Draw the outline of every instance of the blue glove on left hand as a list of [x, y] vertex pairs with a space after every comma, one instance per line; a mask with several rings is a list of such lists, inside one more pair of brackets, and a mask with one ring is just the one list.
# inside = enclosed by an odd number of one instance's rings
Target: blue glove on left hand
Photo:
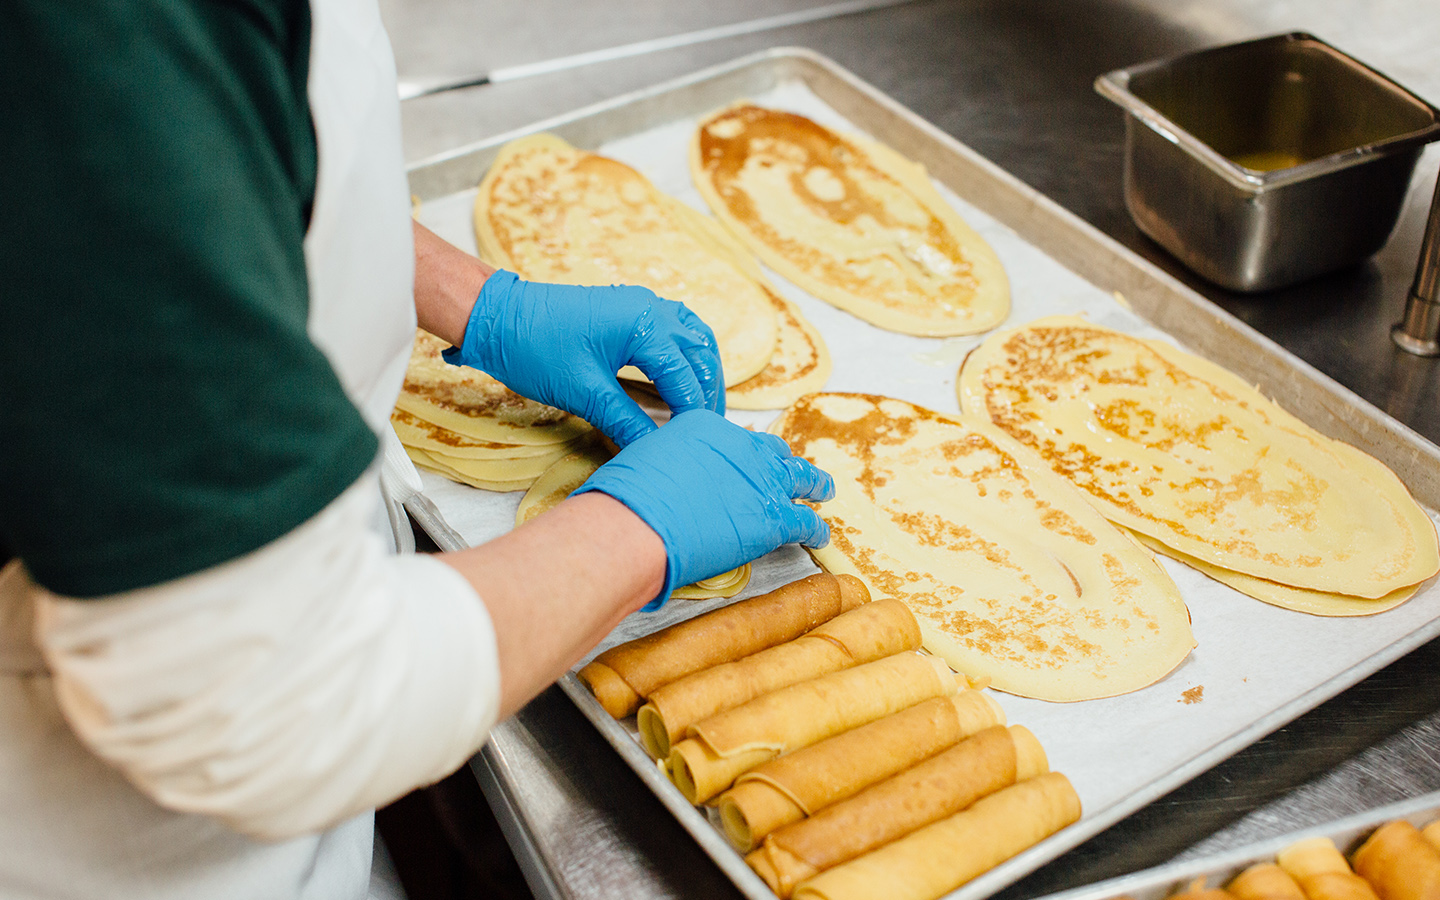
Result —
[[595, 472], [575, 494], [600, 490], [625, 504], [660, 536], [666, 548], [667, 568], [663, 590], [645, 609], [657, 608], [676, 586], [713, 576], [753, 560], [786, 543], [797, 542], [820, 548], [829, 541], [829, 527], [814, 510], [796, 499], [822, 501], [834, 498], [833, 478], [803, 458], [794, 457], [783, 439], [770, 434], [750, 432], [709, 411], [697, 410], [677, 415], [656, 431], [641, 438]]
[[488, 277], [470, 314], [462, 345], [444, 352], [446, 362], [479, 368], [521, 395], [565, 410], [584, 418], [623, 448], [657, 426], [623, 390], [614, 375], [624, 365], [635, 365], [653, 382], [661, 397], [675, 413], [702, 408], [724, 413], [724, 382], [716, 341], [709, 326], [682, 304], [660, 298], [647, 288], [632, 286], [587, 287], [529, 282], [508, 271], [498, 270]]

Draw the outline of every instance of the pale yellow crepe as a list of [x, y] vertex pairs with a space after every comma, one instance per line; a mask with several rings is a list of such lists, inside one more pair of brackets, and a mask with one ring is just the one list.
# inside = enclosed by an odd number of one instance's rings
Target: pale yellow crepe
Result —
[[1137, 339], [1072, 317], [1058, 316], [995, 334], [969, 355], [956, 382], [963, 411], [986, 417], [1040, 454], [1053, 469], [1071, 479], [1109, 518], [1174, 550], [1220, 568], [1310, 590], [1366, 598], [1384, 598], [1433, 576], [1440, 564], [1434, 525], [1387, 467], [1353, 448], [1320, 435], [1228, 371], [1162, 342]]
[[817, 508], [831, 527], [831, 544], [811, 553], [826, 571], [857, 575], [874, 594], [906, 601], [919, 620], [926, 648], [971, 677], [989, 676], [995, 689], [1046, 700], [1069, 701], [1116, 695], [1146, 687], [1176, 668], [1194, 645], [1187, 610], [1174, 583], [1150, 554], [1097, 513], [1076, 489], [988, 422], [954, 418], [895, 399], [861, 394], [812, 394], [787, 409], [772, 427], [794, 450], [834, 476], [837, 497]]
[[516, 459], [528, 457], [551, 457], [564, 444], [516, 444], [479, 440], [451, 431], [399, 408], [392, 410], [390, 421], [402, 444], [451, 458], [480, 459]]
[[574, 415], [520, 396], [486, 374], [470, 367], [449, 365], [440, 354], [449, 345], [437, 337], [419, 329], [401, 392], [395, 405], [398, 409], [457, 434], [479, 441], [510, 444], [535, 445], [566, 443], [592, 432], [591, 425]]
[[1010, 308], [1007, 276], [992, 248], [962, 219], [931, 184], [923, 168], [882, 145], [854, 136], [843, 137], [802, 116], [741, 104], [722, 110], [701, 123], [691, 143], [690, 167], [696, 185], [715, 215], [770, 267], [815, 296], [885, 329], [911, 334], [941, 336], [983, 332], [1003, 322]]
[[416, 465], [435, 472], [455, 481], [477, 488], [491, 491], [504, 492], [525, 490], [533, 483], [533, 479], [527, 478], [507, 480], [499, 480], [480, 478], [455, 469], [443, 461], [422, 450], [405, 445], [405, 452]]
[[1130, 531], [1131, 536], [1150, 549], [1175, 559], [1240, 592], [1275, 606], [1309, 614], [1340, 617], [1372, 615], [1398, 606], [1416, 593], [1418, 585], [1404, 587], [1382, 597], [1373, 599], [1305, 589], [1285, 585], [1215, 566], [1168, 547], [1153, 538], [1138, 532]]
[[736, 384], [758, 374], [772, 357], [776, 342], [776, 316], [762, 288], [725, 252], [716, 250], [715, 227], [704, 215], [661, 193], [641, 174], [620, 162], [576, 149], [553, 135], [539, 134], [506, 144], [480, 185], [475, 204], [476, 239], [482, 256], [529, 279], [580, 285], [636, 284], [648, 287], [663, 298], [684, 303], [714, 331], [727, 384]]
[[[516, 515], [517, 527], [557, 505], [583, 484], [592, 473], [612, 457], [613, 451], [598, 440], [579, 450], [567, 454], [555, 462], [532, 483], [520, 503]], [[742, 566], [700, 581], [674, 589], [671, 594], [673, 598], [693, 600], [735, 596], [749, 584], [752, 567], [747, 563]]]

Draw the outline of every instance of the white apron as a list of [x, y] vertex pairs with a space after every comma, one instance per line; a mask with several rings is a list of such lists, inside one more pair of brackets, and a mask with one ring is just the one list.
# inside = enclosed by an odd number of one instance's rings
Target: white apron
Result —
[[[0, 899], [234, 900], [360, 900], [368, 895], [374, 814], [363, 814], [325, 833], [272, 844], [254, 842], [205, 817], [172, 813], [154, 804], [78, 743], [60, 714], [44, 664], [32, 641], [30, 584], [17, 562], [0, 571]], [[309, 329], [372, 428], [386, 437], [385, 463], [365, 477], [385, 483], [391, 524], [404, 524], [398, 503], [418, 486], [418, 479], [395, 441], [387, 419], [401, 382], [414, 333], [413, 254], [393, 58], [374, 0], [312, 0], [313, 33], [309, 96], [320, 150], [316, 196], [305, 248], [310, 291]], [[404, 547], [405, 525], [396, 541]]]

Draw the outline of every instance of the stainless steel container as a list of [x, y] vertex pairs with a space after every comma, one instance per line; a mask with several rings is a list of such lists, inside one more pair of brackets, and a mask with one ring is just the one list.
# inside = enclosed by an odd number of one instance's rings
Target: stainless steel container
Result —
[[1440, 137], [1440, 110], [1377, 72], [1309, 34], [1291, 33], [1184, 54], [1111, 72], [1096, 79], [1096, 91], [1126, 109], [1125, 200], [1138, 227], [1201, 276], [1231, 290], [1249, 292], [1278, 288], [1362, 261], [1383, 246], [1395, 224], [1423, 144]]

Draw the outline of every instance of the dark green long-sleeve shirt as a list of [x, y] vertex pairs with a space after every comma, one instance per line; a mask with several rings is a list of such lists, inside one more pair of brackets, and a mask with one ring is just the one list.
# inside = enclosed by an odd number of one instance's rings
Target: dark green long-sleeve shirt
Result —
[[0, 41], [0, 355], [0, 558], [19, 556], [39, 583], [63, 595], [95, 596], [154, 584], [203, 569], [262, 546], [310, 518], [358, 477], [374, 458], [378, 443], [306, 331], [308, 296], [302, 244], [316, 181], [316, 147], [306, 95], [311, 30], [307, 3], [282, 0], [101, 0], [80, 4], [24, 0], [8, 5]]

